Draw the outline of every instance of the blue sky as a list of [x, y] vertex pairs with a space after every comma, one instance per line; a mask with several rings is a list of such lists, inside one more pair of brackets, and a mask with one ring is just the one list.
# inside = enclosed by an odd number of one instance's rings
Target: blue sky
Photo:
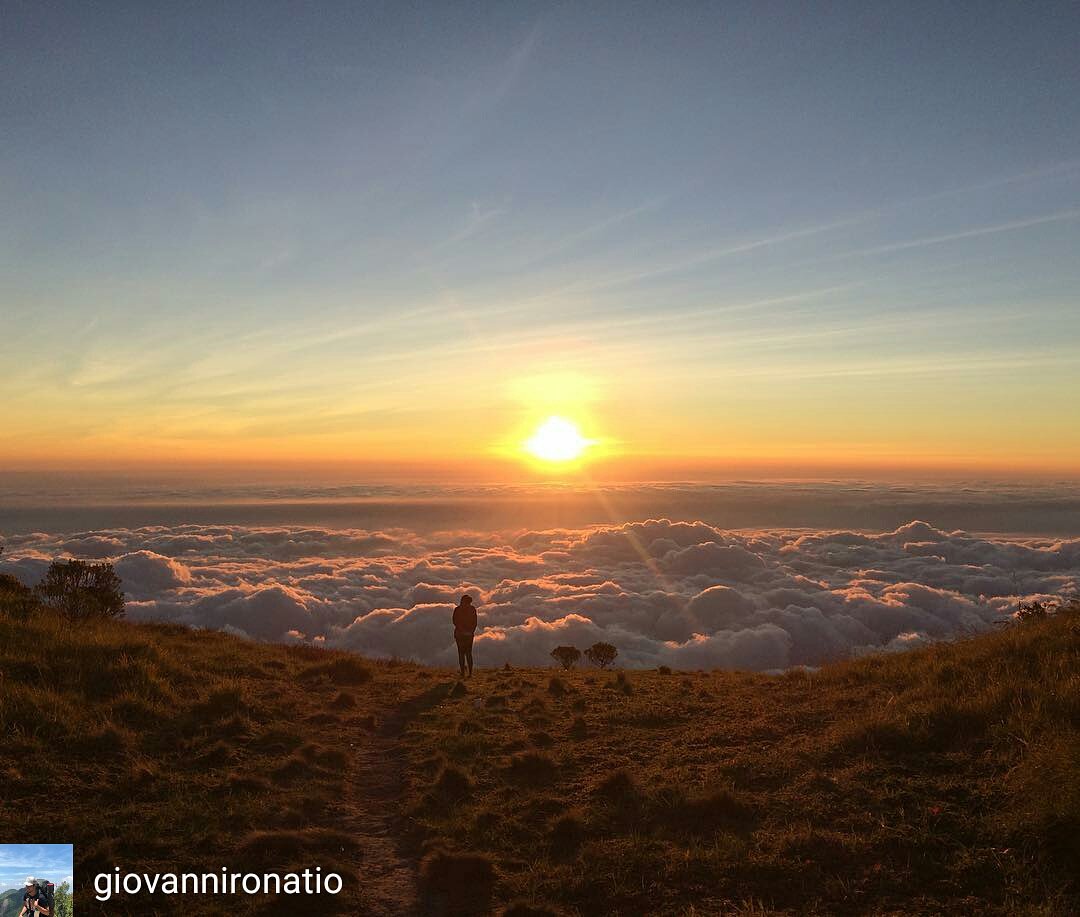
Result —
[[[6, 6], [0, 63], [0, 117], [8, 127], [0, 157], [7, 220], [0, 230], [0, 384], [15, 407], [0, 461], [13, 468], [51, 461], [76, 467], [126, 456], [155, 460], [413, 458], [467, 428], [468, 450], [485, 453], [548, 410], [567, 413], [628, 454], [777, 459], [823, 456], [872, 463], [909, 455], [929, 462], [1080, 466], [1073, 397], [1080, 380], [1080, 90], [1075, 57], [1080, 10], [1069, 3], [289, 4], [23, 3]], [[560, 392], [521, 404], [520, 391]]]
[[22, 887], [29, 874], [38, 879], [51, 881], [58, 885], [64, 881], [72, 882], [73, 872], [73, 845], [53, 844], [0, 844], [0, 891]]

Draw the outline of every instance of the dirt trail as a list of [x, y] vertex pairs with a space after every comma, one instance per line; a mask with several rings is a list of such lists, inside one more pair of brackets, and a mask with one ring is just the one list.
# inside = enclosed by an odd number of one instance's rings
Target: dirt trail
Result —
[[403, 917], [422, 914], [418, 893], [417, 863], [401, 854], [399, 842], [404, 792], [405, 752], [401, 739], [409, 723], [414, 717], [440, 703], [449, 694], [449, 686], [443, 683], [390, 709], [370, 739], [357, 749], [358, 765], [354, 782], [356, 801], [360, 811], [355, 830], [363, 854], [359, 870], [364, 913], [373, 917]]

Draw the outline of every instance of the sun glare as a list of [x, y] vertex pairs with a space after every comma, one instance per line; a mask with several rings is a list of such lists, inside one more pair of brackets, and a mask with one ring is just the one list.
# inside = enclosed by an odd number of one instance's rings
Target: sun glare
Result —
[[584, 437], [575, 423], [562, 417], [551, 416], [542, 423], [524, 445], [527, 452], [538, 459], [550, 462], [567, 462], [579, 458], [590, 444], [590, 440]]

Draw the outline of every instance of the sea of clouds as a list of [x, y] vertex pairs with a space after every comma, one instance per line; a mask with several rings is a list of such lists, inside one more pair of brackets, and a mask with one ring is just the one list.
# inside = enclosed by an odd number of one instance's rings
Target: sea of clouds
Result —
[[706, 523], [653, 519], [619, 524], [537, 530], [423, 533], [397, 528], [375, 531], [304, 526], [189, 524], [11, 535], [5, 539], [0, 569], [32, 585], [55, 557], [112, 560], [127, 592], [127, 617], [218, 629], [264, 641], [313, 642], [376, 657], [408, 658], [439, 666], [457, 664], [449, 616], [461, 593], [471, 592], [480, 608], [475, 657], [480, 665], [545, 665], [555, 645], [587, 646], [601, 639], [618, 647], [620, 665], [639, 667], [783, 669], [874, 651], [888, 651], [991, 628], [1014, 612], [1019, 599], [1059, 597], [1080, 591], [1080, 538], [977, 536], [914, 521], [878, 534], [846, 530], [725, 530]]

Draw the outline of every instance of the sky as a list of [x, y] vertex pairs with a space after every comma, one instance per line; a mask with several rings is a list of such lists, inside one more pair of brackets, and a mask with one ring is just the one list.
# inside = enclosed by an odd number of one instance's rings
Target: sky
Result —
[[0, 844], [0, 892], [13, 888], [22, 888], [28, 875], [37, 879], [51, 881], [58, 885], [65, 881], [71, 884], [73, 873], [73, 845], [57, 844]]
[[642, 480], [747, 473], [893, 474], [908, 471], [1080, 476], [1080, 72], [1075, 65], [1079, 9], [1073, 3], [341, 3], [65, 3], [9, 0], [0, 30], [0, 195], [0, 387], [5, 413], [0, 470], [285, 467], [363, 475], [511, 480], [539, 472], [519, 446], [549, 414], [570, 418], [588, 439], [591, 474]]

